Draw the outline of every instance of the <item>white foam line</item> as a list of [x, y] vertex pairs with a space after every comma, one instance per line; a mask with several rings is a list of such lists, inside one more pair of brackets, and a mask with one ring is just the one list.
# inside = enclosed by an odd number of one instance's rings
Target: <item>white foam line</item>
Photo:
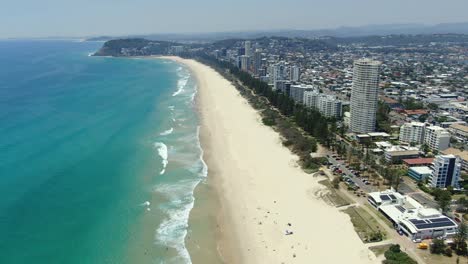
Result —
[[154, 146], [157, 150], [159, 155], [162, 159], [162, 162], [163, 168], [160, 173], [160, 175], [164, 174], [168, 163], [168, 151], [167, 147], [164, 143], [160, 142], [156, 142], [155, 144], [154, 142]]
[[174, 129], [171, 127], [171, 128], [167, 130], [160, 133], [161, 136], [166, 136], [172, 134], [172, 133]]

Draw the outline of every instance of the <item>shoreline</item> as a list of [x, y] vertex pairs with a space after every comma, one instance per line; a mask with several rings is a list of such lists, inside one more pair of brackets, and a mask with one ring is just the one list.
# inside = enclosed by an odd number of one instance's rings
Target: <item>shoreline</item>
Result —
[[[328, 205], [315, 195], [325, 188], [318, 183], [319, 179], [302, 171], [297, 164], [297, 158], [288, 149], [281, 145], [278, 134], [270, 128], [261, 124], [259, 115], [229, 82], [211, 68], [195, 61], [175, 57], [159, 56], [154, 58], [173, 60], [188, 67], [196, 77], [199, 85], [196, 98], [196, 109], [200, 118], [200, 140], [204, 153], [203, 158], [208, 165], [208, 185], [214, 188], [220, 203], [217, 218], [218, 251], [226, 263], [308, 263], [312, 262], [351, 263], [377, 263], [376, 258], [361, 241], [356, 233], [348, 216], [337, 209]], [[335, 253], [340, 244], [340, 254]], [[201, 206], [196, 203], [190, 217], [195, 208]], [[246, 138], [247, 127], [249, 134]], [[286, 235], [289, 231], [294, 234]]]

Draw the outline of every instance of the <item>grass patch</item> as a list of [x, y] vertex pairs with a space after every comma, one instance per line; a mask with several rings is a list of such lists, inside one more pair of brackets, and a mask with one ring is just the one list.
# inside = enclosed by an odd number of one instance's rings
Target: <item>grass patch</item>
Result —
[[377, 212], [375, 208], [368, 204], [363, 205], [367, 207], [371, 210], [373, 210], [377, 213], [375, 213], [377, 216], [379, 218], [387, 224], [387, 226], [393, 229], [394, 227], [392, 223], [393, 222], [391, 222], [384, 216], [379, 212], [378, 211]]
[[377, 256], [378, 256], [382, 255], [390, 248], [391, 244], [385, 244], [387, 245], [382, 245], [370, 247], [368, 248]]
[[325, 186], [329, 191], [325, 196], [326, 199], [332, 204], [337, 207], [340, 207], [345, 206], [351, 204], [351, 201], [350, 201], [342, 195], [334, 188], [333, 187], [331, 182], [327, 179], [320, 181], [319, 183]]
[[351, 220], [355, 229], [362, 241], [366, 243], [373, 242], [381, 241], [385, 238], [386, 234], [381, 227], [373, 217], [363, 209], [358, 207], [350, 207], [343, 211], [348, 214], [351, 218]]

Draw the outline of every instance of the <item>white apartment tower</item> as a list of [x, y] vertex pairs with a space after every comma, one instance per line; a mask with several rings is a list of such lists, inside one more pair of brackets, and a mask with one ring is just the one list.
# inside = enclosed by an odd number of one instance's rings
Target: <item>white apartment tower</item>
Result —
[[440, 151], [448, 148], [450, 144], [450, 133], [445, 129], [441, 127], [437, 126], [431, 126], [425, 128], [424, 143], [432, 150]]
[[354, 62], [353, 82], [351, 96], [351, 130], [356, 133], [366, 133], [375, 131], [377, 107], [378, 107], [379, 71], [380, 62], [368, 59], [361, 59]]
[[399, 139], [400, 143], [413, 144], [419, 145], [423, 144], [424, 140], [425, 128], [425, 124], [420, 122], [410, 122], [412, 123], [407, 123], [403, 124], [400, 128], [400, 132]]
[[453, 155], [437, 155], [433, 162], [433, 172], [429, 180], [429, 186], [436, 188], [445, 188], [449, 186], [454, 186], [452, 187], [458, 188], [458, 184], [461, 172], [461, 160], [457, 157]]
[[291, 67], [290, 68], [290, 81], [297, 82], [300, 80], [300, 67], [296, 65]]
[[342, 105], [341, 101], [336, 98], [335, 96], [331, 95], [322, 95], [319, 97], [318, 104], [318, 109], [321, 114], [325, 116], [330, 118], [333, 117], [337, 118], [341, 117], [342, 109]]
[[306, 107], [317, 109], [318, 107], [318, 102], [320, 95], [320, 94], [317, 90], [314, 90], [310, 91], [305, 91], [304, 93], [304, 97], [303, 102]]

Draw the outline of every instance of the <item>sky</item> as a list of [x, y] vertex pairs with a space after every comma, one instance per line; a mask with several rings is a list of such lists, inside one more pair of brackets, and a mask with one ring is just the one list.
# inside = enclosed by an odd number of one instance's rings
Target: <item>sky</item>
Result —
[[109, 35], [115, 36], [122, 35], [164, 33], [191, 33], [291, 29], [317, 29], [374, 24], [397, 24], [416, 23], [431, 24], [457, 22], [468, 22], [468, 0], [235, 0], [79, 0], [0, 0], [0, 38], [19, 37], [45, 37], [49, 36], [78, 37]]

